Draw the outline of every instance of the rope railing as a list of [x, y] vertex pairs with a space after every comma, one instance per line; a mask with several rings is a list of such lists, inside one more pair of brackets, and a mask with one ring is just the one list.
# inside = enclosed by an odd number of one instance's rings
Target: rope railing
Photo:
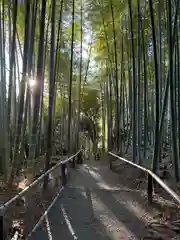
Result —
[[47, 209], [40, 218], [33, 228], [28, 235], [26, 239], [26, 240], [30, 238], [35, 231], [36, 231], [43, 221], [51, 209], [54, 205], [58, 198], [59, 198], [60, 194], [64, 188], [65, 187], [62, 187], [51, 203]]
[[[147, 190], [148, 202], [151, 204], [153, 201], [153, 197], [154, 181], [158, 183], [179, 205], [180, 203], [180, 198], [167, 184], [163, 181], [154, 173], [150, 170], [134, 163], [113, 153], [112, 152], [108, 152], [109, 155], [113, 156], [113, 157], [118, 159], [139, 169], [147, 173]], [[112, 169], [112, 159], [110, 159], [110, 169]]]
[[[66, 165], [71, 162], [73, 168], [75, 167], [75, 163], [76, 161], [79, 165], [80, 164], [82, 163], [82, 159], [81, 150], [78, 151], [78, 152], [67, 159], [63, 160], [63, 161], [61, 160], [54, 166], [44, 173], [29, 185], [20, 192], [5, 203], [0, 206], [0, 239], [4, 239], [4, 225], [3, 227], [4, 217], [5, 213], [10, 206], [11, 205], [18, 199], [24, 196], [28, 191], [36, 186], [47, 176], [61, 166], [61, 176], [62, 186], [65, 186], [67, 181], [66, 176]], [[15, 233], [12, 239], [16, 239], [17, 233], [17, 231], [15, 231]]]

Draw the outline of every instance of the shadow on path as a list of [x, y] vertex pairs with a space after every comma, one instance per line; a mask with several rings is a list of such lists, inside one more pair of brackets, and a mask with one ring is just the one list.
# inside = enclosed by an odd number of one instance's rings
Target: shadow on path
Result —
[[94, 210], [91, 195], [91, 191], [87, 188], [76, 188], [69, 187], [66, 192], [64, 196], [60, 199], [58, 204], [63, 204], [64, 207], [71, 222], [72, 228], [73, 228], [75, 233], [79, 240], [85, 240], [83, 239], [90, 240], [95, 239], [103, 240], [103, 239], [107, 240], [111, 240], [107, 234], [106, 230], [99, 220], [95, 217]]
[[[48, 220], [49, 220], [52, 238], [53, 240], [66, 239], [66, 240], [75, 239], [76, 236], [78, 240], [85, 240], [83, 239], [90, 240], [111, 240], [101, 222], [95, 217], [92, 204], [91, 193], [86, 187], [86, 189], [80, 188], [78, 189], [67, 186], [62, 195], [57, 202], [53, 207], [48, 215]], [[52, 239], [48, 236], [47, 229], [44, 225], [44, 228], [40, 228], [34, 234], [32, 239], [47, 240]], [[75, 236], [72, 236], [69, 230], [66, 222], [61, 210], [61, 207], [63, 207], [67, 215], [70, 222], [72, 228], [75, 234]]]
[[[166, 240], [172, 239], [175, 235], [176, 237], [177, 232], [174, 227], [170, 226], [163, 225], [158, 222], [154, 228], [154, 225], [149, 225], [149, 223], [153, 223], [157, 219], [153, 216], [161, 217], [164, 213], [162, 212], [166, 211], [166, 215], [169, 214], [169, 210], [170, 206], [164, 210], [161, 205], [160, 207], [158, 202], [154, 202], [152, 205], [148, 205], [146, 196], [146, 192], [142, 191], [142, 189], [136, 189], [132, 188], [127, 184], [123, 184], [126, 180], [126, 174], [123, 176], [123, 172], [121, 175], [110, 172], [107, 166], [97, 166], [99, 165], [92, 166], [92, 165], [86, 167], [90, 170], [91, 174], [90, 178], [92, 178], [95, 184], [99, 189], [99, 183], [103, 181], [107, 186], [111, 186], [113, 190], [110, 189], [106, 190], [105, 189], [101, 190], [100, 196], [103, 202], [104, 198], [104, 203], [108, 206], [113, 206], [112, 210], [119, 215], [117, 209], [116, 211], [115, 202], [120, 202], [120, 205], [123, 201], [123, 199], [127, 201], [126, 207], [129, 211], [133, 213], [133, 215], [128, 217], [128, 214], [125, 214], [123, 218], [126, 222], [126, 217], [132, 220], [131, 221], [128, 227], [131, 231], [135, 233], [139, 231], [140, 224], [136, 224], [136, 220], [133, 216], [135, 216], [143, 222], [145, 221], [146, 229], [142, 235], [147, 236], [151, 236], [147, 239], [161, 239]], [[80, 172], [87, 176], [87, 171], [82, 171], [83, 167]], [[123, 216], [122, 212], [124, 208], [118, 209]], [[133, 179], [133, 175], [129, 176], [129, 178]], [[111, 192], [111, 194], [106, 194], [106, 192]], [[117, 186], [114, 189], [113, 186]], [[136, 236], [140, 236], [137, 233]], [[176, 226], [177, 230], [179, 228]], [[142, 239], [146, 239], [148, 238], [144, 238]]]
[[[138, 193], [122, 189], [118, 190], [103, 189], [99, 187], [98, 182], [98, 181], [94, 179], [94, 178], [83, 171], [80, 171], [83, 176], [84, 174], [84, 179], [85, 177], [87, 182], [89, 177], [89, 181], [91, 181], [93, 186], [92, 191], [100, 200], [113, 215], [118, 219], [119, 223], [119, 228], [123, 233], [123, 228], [120, 227], [124, 226], [126, 230], [130, 232], [138, 239], [140, 239], [147, 234], [146, 223], [141, 219], [137, 216], [135, 214], [132, 210], [127, 208], [129, 208], [128, 202], [130, 205], [132, 201], [138, 197]], [[122, 239], [128, 239], [129, 236], [125, 236], [121, 235]], [[113, 197], [118, 195], [118, 198]], [[123, 234], [127, 234], [127, 232], [125, 233]]]
[[[104, 172], [99, 171], [95, 166], [93, 171], [90, 173], [89, 169], [93, 168], [84, 165], [76, 170], [72, 170], [70, 181], [64, 190], [61, 196], [53, 207], [48, 215], [49, 228], [51, 233], [48, 238], [47, 229], [47, 224], [45, 224], [43, 228], [37, 230], [32, 239], [36, 240], [47, 240], [51, 239], [55, 240], [64, 239], [68, 240], [78, 238], [76, 239], [83, 240], [131, 240], [135, 239], [139, 240], [146, 236], [148, 231], [147, 227], [147, 222], [144, 218], [143, 213], [139, 212], [139, 207], [145, 200], [137, 190], [131, 189], [121, 185], [114, 176], [114, 180], [110, 172], [108, 177], [108, 171]], [[62, 206], [68, 218], [69, 227], [62, 211]], [[74, 231], [74, 236], [70, 233]]]

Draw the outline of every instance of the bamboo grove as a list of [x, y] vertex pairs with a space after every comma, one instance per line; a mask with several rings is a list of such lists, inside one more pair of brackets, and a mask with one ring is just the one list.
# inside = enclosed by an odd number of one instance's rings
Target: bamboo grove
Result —
[[161, 163], [165, 164], [172, 163], [172, 167], [175, 178], [179, 182], [179, 163], [180, 151], [179, 144], [180, 140], [179, 135], [180, 131], [179, 84], [179, 1], [164, 0], [154, 1], [132, 1], [99, 1], [93, 7], [93, 12], [98, 9], [99, 20], [97, 20], [97, 15], [93, 14], [93, 27], [95, 28], [96, 42], [96, 57], [102, 70], [100, 76], [103, 80], [104, 88], [104, 102], [106, 103], [108, 132], [108, 149], [114, 149], [121, 154], [128, 153], [131, 160], [141, 165], [149, 166], [155, 173]]
[[[180, 137], [180, 87], [179, 44], [180, 0], [143, 0], [98, 0], [94, 1], [88, 0], [18, 0], [9, 1], [0, 0], [0, 112], [1, 131], [0, 146], [0, 172], [6, 182], [10, 185], [22, 174], [23, 168], [35, 175], [36, 167], [41, 156], [43, 156], [45, 171], [49, 168], [52, 155], [58, 155], [64, 149], [70, 153], [74, 152], [82, 145], [90, 148], [95, 157], [100, 150], [102, 154], [109, 150], [118, 152], [121, 156], [125, 155], [132, 161], [151, 168], [155, 173], [161, 164], [172, 164], [171, 168], [176, 181], [179, 181]], [[91, 144], [86, 144], [88, 138]]]
[[[70, 3], [62, 1], [41, 1], [37, 0], [17, 1], [6, 1], [2, 0], [0, 3], [1, 44], [1, 79], [0, 86], [1, 112], [0, 116], [1, 120], [0, 161], [1, 165], [0, 170], [6, 181], [11, 185], [15, 179], [21, 175], [23, 169], [28, 169], [34, 176], [37, 162], [40, 156], [46, 156], [45, 169], [49, 168], [50, 159], [53, 154], [58, 154], [65, 144], [66, 151], [73, 152], [79, 147], [75, 138], [79, 138], [77, 128], [80, 112], [80, 105], [78, 101], [81, 89], [76, 84], [79, 80], [78, 74], [76, 74], [78, 67], [73, 66], [79, 65], [77, 56], [76, 64], [73, 57], [74, 45], [74, 32], [75, 22], [68, 19], [73, 12], [73, 19], [79, 17], [75, 15], [75, 6]], [[80, 74], [83, 70], [83, 67], [81, 67]], [[81, 48], [78, 53], [82, 51], [82, 45]]]

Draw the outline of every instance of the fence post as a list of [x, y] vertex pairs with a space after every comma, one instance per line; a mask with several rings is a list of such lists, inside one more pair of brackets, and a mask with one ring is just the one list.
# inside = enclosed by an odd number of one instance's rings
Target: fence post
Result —
[[109, 161], [109, 169], [112, 170], [112, 160], [113, 162], [112, 157], [110, 154]]
[[75, 156], [72, 160], [72, 168], [75, 168], [75, 164], [76, 158]]
[[148, 203], [151, 204], [153, 200], [153, 180], [152, 176], [148, 173], [148, 186], [147, 191], [148, 199]]
[[79, 152], [78, 157], [77, 163], [80, 164], [84, 163], [83, 162], [82, 156], [82, 152]]
[[158, 185], [156, 181], [153, 179], [153, 187], [154, 193], [156, 193], [158, 189], [157, 190]]
[[66, 164], [62, 164], [61, 166], [61, 170], [62, 184], [63, 186], [66, 185], [66, 176], [65, 172]]
[[79, 158], [80, 152], [77, 156], [77, 164], [80, 164], [80, 162]]
[[4, 239], [4, 232], [3, 229], [4, 231], [3, 227], [4, 228], [3, 224], [4, 226], [3, 220], [4, 222], [4, 209], [0, 209], [0, 239], [4, 240], [2, 239]]

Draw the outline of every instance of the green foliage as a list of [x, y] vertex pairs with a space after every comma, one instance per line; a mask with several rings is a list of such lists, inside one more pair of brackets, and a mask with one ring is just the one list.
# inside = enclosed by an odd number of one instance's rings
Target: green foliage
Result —
[[[74, 25], [74, 41], [80, 41], [80, 22], [79, 20], [75, 20]], [[69, 24], [65, 30], [66, 32], [66, 38], [69, 39], [67, 40], [71, 42], [72, 36], [72, 26], [69, 22]]]
[[84, 115], [92, 118], [92, 119], [95, 123], [100, 117], [100, 104], [99, 95], [99, 91], [86, 87], [85, 88], [84, 93], [81, 100], [81, 110]]
[[[57, 119], [61, 116], [62, 112], [62, 100], [61, 96], [57, 95], [56, 94], [56, 98], [55, 103], [56, 103], [55, 108], [55, 118]], [[47, 119], [48, 115], [48, 96], [45, 96], [44, 99], [44, 118]]]

